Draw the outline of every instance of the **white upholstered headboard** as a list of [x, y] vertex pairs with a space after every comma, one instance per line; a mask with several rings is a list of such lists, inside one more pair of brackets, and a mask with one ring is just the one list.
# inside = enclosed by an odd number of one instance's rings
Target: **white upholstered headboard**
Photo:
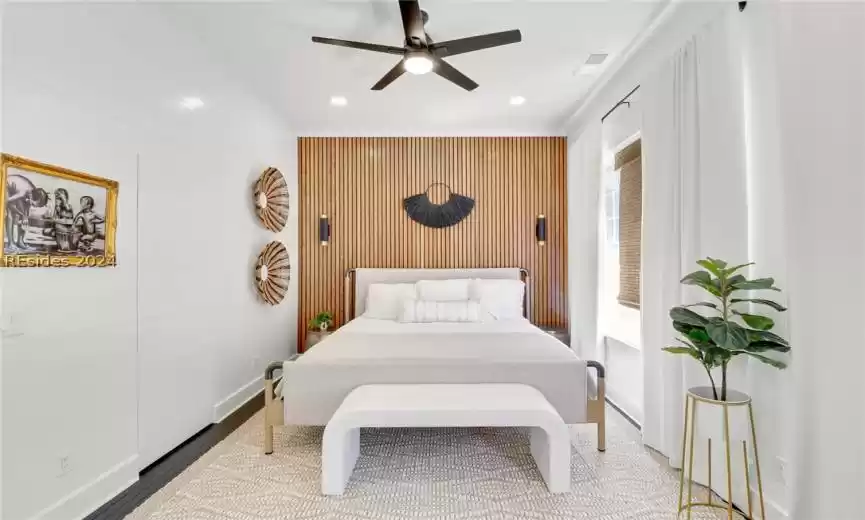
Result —
[[[360, 268], [347, 271], [345, 277], [345, 316], [350, 320], [364, 312], [368, 288], [371, 283], [411, 283], [421, 280], [452, 279], [478, 278], [483, 279], [509, 279], [524, 280], [528, 284], [528, 271], [521, 268], [476, 268], [454, 269], [396, 268]], [[524, 315], [528, 309], [527, 295], [524, 304]], [[527, 286], [526, 295], [530, 294]]]

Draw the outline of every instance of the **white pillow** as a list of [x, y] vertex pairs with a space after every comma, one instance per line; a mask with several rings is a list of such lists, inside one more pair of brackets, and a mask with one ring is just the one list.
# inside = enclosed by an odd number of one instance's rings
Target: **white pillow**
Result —
[[449, 280], [423, 280], [416, 282], [418, 299], [428, 301], [464, 301], [470, 299], [470, 293], [471, 279], [451, 279]]
[[415, 284], [411, 283], [403, 284], [383, 284], [375, 283], [369, 285], [367, 291], [366, 306], [362, 317], [377, 319], [390, 320], [396, 320], [399, 316], [402, 310], [402, 304], [405, 299], [416, 299], [416, 291]]
[[405, 323], [455, 322], [481, 322], [481, 305], [475, 301], [436, 301], [414, 300], [407, 299], [403, 303], [403, 309], [399, 321]]
[[525, 285], [523, 281], [510, 279], [475, 279], [473, 285], [473, 298], [479, 301], [484, 310], [488, 312], [498, 320], [520, 319], [524, 317], [523, 312]]

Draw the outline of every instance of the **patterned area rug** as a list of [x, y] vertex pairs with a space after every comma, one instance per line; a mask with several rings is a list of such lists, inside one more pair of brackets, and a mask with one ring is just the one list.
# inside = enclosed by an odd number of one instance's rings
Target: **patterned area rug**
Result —
[[[262, 413], [256, 415], [126, 518], [134, 520], [376, 519], [381, 520], [428, 519], [460, 520], [465, 519], [598, 519], [611, 520], [676, 519], [679, 476], [665, 461], [642, 446], [638, 432], [616, 412], [608, 409], [608, 450], [603, 454], [596, 450], [594, 426], [572, 426], [571, 493], [555, 495], [549, 494], [530, 454], [527, 431], [519, 428], [363, 429], [361, 437], [361, 454], [343, 497], [326, 497], [320, 494], [320, 444], [323, 428], [303, 427], [277, 428], [274, 455], [268, 456], [262, 454]], [[719, 512], [694, 512], [692, 519], [712, 519], [726, 517]]]

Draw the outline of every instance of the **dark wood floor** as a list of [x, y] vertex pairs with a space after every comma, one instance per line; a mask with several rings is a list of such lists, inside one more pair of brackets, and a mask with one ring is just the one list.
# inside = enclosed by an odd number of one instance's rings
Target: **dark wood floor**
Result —
[[264, 406], [263, 392], [238, 409], [223, 421], [209, 426], [143, 470], [138, 481], [113, 499], [85, 518], [85, 520], [120, 520], [129, 514], [148, 498], [177, 476], [196, 460], [245, 422]]

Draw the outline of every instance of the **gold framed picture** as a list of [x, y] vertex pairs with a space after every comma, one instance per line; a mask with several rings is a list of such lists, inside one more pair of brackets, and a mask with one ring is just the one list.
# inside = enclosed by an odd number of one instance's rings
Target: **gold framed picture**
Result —
[[116, 264], [115, 239], [116, 235], [118, 182], [19, 157], [3, 154], [0, 157], [0, 194], [4, 203], [4, 211], [0, 213], [0, 226], [3, 236], [3, 248], [0, 257], [0, 267], [64, 267], [71, 266], [88, 267], [111, 266]]

